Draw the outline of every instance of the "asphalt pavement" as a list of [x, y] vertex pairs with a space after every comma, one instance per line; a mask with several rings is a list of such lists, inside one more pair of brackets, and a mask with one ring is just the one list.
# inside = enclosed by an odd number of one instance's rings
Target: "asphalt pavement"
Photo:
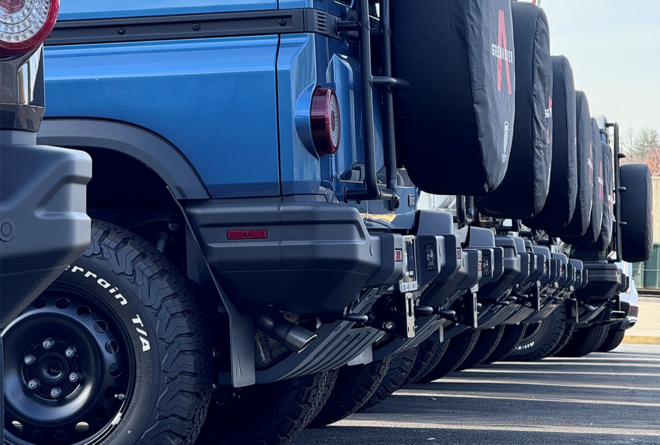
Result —
[[368, 412], [356, 414], [332, 426], [303, 432], [291, 445], [398, 445], [421, 444], [455, 445], [566, 444], [660, 444], [660, 345], [624, 344], [611, 353], [595, 353], [583, 358], [551, 358], [536, 362], [502, 362], [456, 373], [432, 383], [412, 386], [398, 392]]

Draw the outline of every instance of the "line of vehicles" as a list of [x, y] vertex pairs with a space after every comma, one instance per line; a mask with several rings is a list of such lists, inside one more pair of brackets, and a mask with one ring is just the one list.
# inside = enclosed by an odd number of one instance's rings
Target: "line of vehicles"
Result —
[[[5, 444], [287, 444], [306, 426], [321, 427], [377, 404], [405, 384], [435, 380], [453, 371], [504, 359], [535, 360], [552, 355], [577, 355], [614, 348], [637, 317], [628, 263], [648, 259], [652, 246], [652, 192], [649, 168], [639, 164], [620, 165], [618, 124], [591, 115], [586, 94], [576, 91], [568, 58], [551, 55], [548, 20], [535, 4], [503, 0], [394, 1], [388, 0], [115, 0], [68, 0], [59, 10], [59, 21], [45, 43], [20, 54], [56, 11], [58, 0], [0, 0], [0, 66], [10, 66], [19, 85], [32, 80], [32, 97], [15, 119], [33, 117], [23, 133], [42, 144], [64, 147], [87, 167], [74, 173], [58, 167], [60, 186], [76, 196], [47, 193], [27, 213], [70, 225], [64, 234], [46, 226], [26, 225], [27, 264], [38, 259], [58, 268], [2, 322], [5, 350]], [[39, 163], [21, 158], [10, 163], [2, 159], [3, 176], [19, 181]], [[37, 245], [52, 253], [53, 242], [70, 247], [66, 255], [38, 254]], [[3, 101], [2, 137], [13, 137], [6, 127]]]

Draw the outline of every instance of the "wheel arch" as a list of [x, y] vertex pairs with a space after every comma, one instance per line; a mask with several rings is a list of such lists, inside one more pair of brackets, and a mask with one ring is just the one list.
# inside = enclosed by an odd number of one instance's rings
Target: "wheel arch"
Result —
[[[192, 231], [182, 210], [183, 201], [210, 199], [206, 189], [195, 171], [184, 156], [171, 144], [156, 134], [142, 128], [126, 123], [96, 119], [59, 118], [45, 120], [38, 135], [39, 144], [59, 146], [85, 151], [92, 157], [93, 173], [87, 188], [87, 213], [94, 219], [105, 221], [131, 231], [153, 245], [163, 253], [193, 282], [202, 288], [201, 294], [211, 296], [216, 290], [209, 284], [203, 254], [190, 246], [194, 241], [189, 235]], [[220, 300], [217, 296], [210, 301]], [[159, 238], [164, 244], [159, 246]]]
[[154, 133], [140, 127], [126, 123], [108, 120], [72, 118], [45, 119], [38, 134], [39, 144], [67, 147], [92, 152], [102, 150], [131, 158], [152, 170], [171, 190], [175, 198], [180, 200], [197, 199], [209, 199], [208, 192], [194, 168], [180, 151], [165, 139]]

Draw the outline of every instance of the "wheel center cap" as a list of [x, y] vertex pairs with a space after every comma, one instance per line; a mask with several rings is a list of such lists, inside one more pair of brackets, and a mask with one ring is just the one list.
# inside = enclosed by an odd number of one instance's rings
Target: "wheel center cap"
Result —
[[55, 353], [51, 353], [44, 356], [39, 363], [39, 373], [41, 378], [46, 382], [56, 384], [61, 382], [68, 377], [69, 366], [65, 358], [59, 354]]

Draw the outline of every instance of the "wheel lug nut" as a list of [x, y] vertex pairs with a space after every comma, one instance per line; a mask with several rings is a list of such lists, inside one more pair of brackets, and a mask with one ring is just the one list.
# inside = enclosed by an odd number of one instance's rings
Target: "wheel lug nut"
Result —
[[61, 389], [56, 387], [57, 388], [53, 388], [50, 392], [50, 396], [53, 398], [59, 398], [62, 394], [62, 393]]
[[31, 379], [27, 384], [29, 389], [32, 390], [36, 390], [40, 385], [40, 384], [39, 380], [35, 379]]
[[36, 359], [34, 356], [30, 354], [24, 357], [24, 364], [27, 365], [31, 365], [35, 363]]
[[74, 372], [69, 375], [69, 381], [73, 383], [75, 383], [79, 381], [82, 377], [82, 375], [81, 374], [77, 372]]
[[77, 352], [76, 348], [74, 347], [69, 347], [65, 352], [65, 356], [68, 358], [72, 358], [76, 356]]
[[43, 341], [42, 345], [44, 349], [51, 349], [54, 345], [54, 340], [50, 338], [48, 338]]

